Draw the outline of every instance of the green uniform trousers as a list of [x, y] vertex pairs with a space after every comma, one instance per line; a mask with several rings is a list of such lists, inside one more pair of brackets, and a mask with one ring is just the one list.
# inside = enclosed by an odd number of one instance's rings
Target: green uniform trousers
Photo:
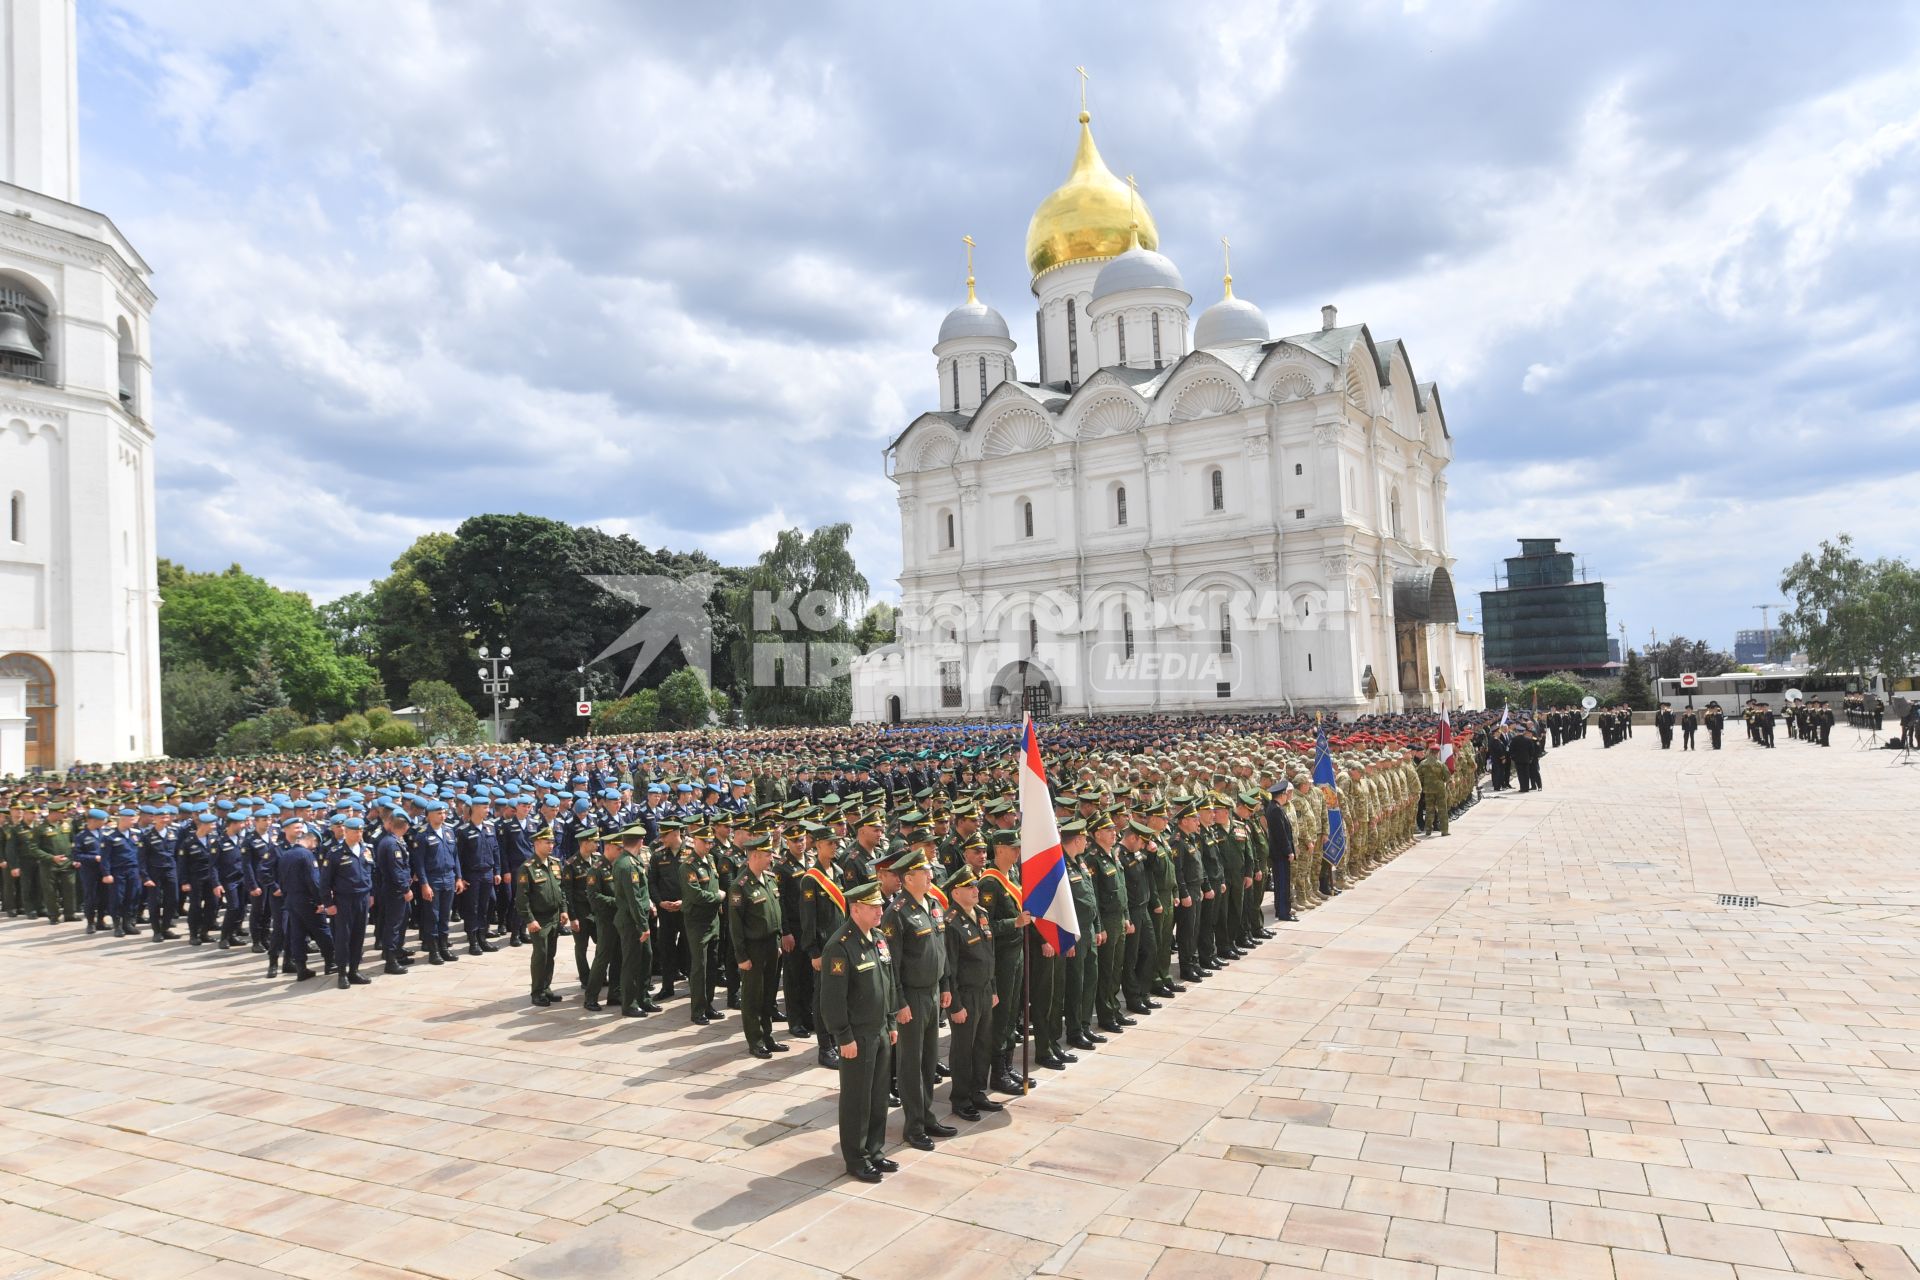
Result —
[[893, 1053], [885, 1029], [859, 1034], [854, 1042], [857, 1054], [849, 1057], [843, 1050], [839, 1062], [839, 1125], [843, 1158], [850, 1172], [883, 1156]]
[[1013, 946], [996, 946], [995, 965], [995, 986], [1001, 995], [1001, 1002], [992, 1012], [992, 1048], [997, 1053], [1007, 1054], [1011, 1052], [1019, 1025], [1025, 995], [1024, 982], [1025, 946], [1017, 940]]
[[[956, 988], [948, 1014], [951, 1031], [948, 1063], [951, 1074], [949, 1105], [957, 1110], [987, 1097], [994, 1044], [992, 1038], [992, 986], [980, 986]], [[954, 1021], [954, 1013], [965, 1010], [965, 1021]]]
[[939, 1016], [939, 987], [904, 987], [903, 1005], [911, 1011], [911, 1021], [898, 1026], [896, 1080], [902, 1106], [905, 1136], [911, 1137], [924, 1133], [926, 1126], [933, 1121], [932, 1100], [938, 1054]]
[[618, 999], [624, 959], [621, 938], [614, 911], [595, 912], [594, 933], [596, 944], [591, 965], [583, 985], [584, 1001], [589, 1004], [598, 1003], [602, 990], [608, 990], [610, 1000]]
[[1098, 987], [1096, 1002], [1096, 1015], [1101, 1022], [1116, 1022], [1120, 1014], [1120, 997], [1127, 944], [1124, 920], [1109, 928], [1106, 935], [1107, 941], [1096, 948]]
[[539, 995], [550, 989], [554, 967], [554, 962], [561, 935], [557, 916], [550, 919], [538, 919], [539, 931], [528, 935], [527, 941], [531, 948], [530, 965], [532, 994]]
[[742, 1024], [746, 1042], [751, 1048], [772, 1044], [772, 1014], [776, 1004], [779, 970], [779, 937], [775, 937], [747, 941], [742, 945], [751, 966], [740, 972], [740, 1000]]

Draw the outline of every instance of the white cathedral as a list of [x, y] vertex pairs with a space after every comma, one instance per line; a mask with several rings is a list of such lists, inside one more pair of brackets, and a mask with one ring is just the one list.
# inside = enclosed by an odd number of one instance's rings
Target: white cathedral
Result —
[[1343, 714], [1483, 705], [1480, 636], [1460, 630], [1447, 546], [1445, 473], [1452, 447], [1436, 386], [1416, 380], [1405, 345], [1341, 323], [1329, 305], [1317, 330], [1276, 339], [1259, 308], [1234, 295], [1229, 272], [1220, 299], [1190, 321], [1191, 298], [1144, 202], [1103, 163], [1083, 109], [1071, 174], [1033, 213], [1025, 243], [1037, 308], [1037, 381], [1019, 380], [1007, 321], [973, 293], [943, 320], [934, 349], [940, 408], [917, 416], [885, 451], [902, 521], [901, 625], [894, 642], [853, 660], [854, 720], [1017, 719], [1023, 708], [1054, 715], [1320, 709]]
[[0, 603], [0, 775], [160, 755], [161, 742], [149, 320], [154, 301], [147, 264], [107, 216], [79, 204], [75, 0], [0, 0], [0, 25], [6, 37], [0, 63], [0, 314]]

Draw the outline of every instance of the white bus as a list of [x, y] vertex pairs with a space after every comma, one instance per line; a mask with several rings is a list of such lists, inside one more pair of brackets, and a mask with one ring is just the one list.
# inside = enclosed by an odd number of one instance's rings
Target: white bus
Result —
[[1863, 681], [1861, 677], [1775, 670], [1763, 673], [1735, 672], [1714, 676], [1700, 676], [1694, 689], [1682, 689], [1679, 678], [1661, 678], [1656, 681], [1656, 701], [1668, 702], [1680, 710], [1691, 704], [1697, 710], [1716, 700], [1727, 715], [1735, 717], [1750, 699], [1767, 704], [1777, 712], [1785, 706], [1787, 690], [1796, 690], [1808, 700], [1823, 698], [1837, 706], [1847, 693], [1862, 692], [1889, 701], [1884, 681], [1879, 676]]

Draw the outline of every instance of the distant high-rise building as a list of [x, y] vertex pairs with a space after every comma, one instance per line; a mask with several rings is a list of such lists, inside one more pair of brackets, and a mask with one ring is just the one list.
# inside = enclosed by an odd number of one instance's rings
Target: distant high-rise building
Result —
[[1481, 593], [1486, 666], [1518, 674], [1538, 674], [1562, 670], [1580, 673], [1605, 672], [1611, 656], [1603, 582], [1575, 580], [1575, 555], [1557, 551], [1558, 539], [1520, 539], [1521, 555], [1506, 559], [1506, 586]]
[[1766, 663], [1773, 660], [1769, 655], [1769, 644], [1772, 633], [1765, 630], [1737, 630], [1733, 654], [1736, 663], [1746, 665]]

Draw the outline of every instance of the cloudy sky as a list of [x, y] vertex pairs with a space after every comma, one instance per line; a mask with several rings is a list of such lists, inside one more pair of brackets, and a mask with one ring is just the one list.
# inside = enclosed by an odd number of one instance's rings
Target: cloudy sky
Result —
[[162, 553], [201, 568], [232, 562], [325, 599], [378, 577], [414, 536], [486, 510], [535, 511], [745, 563], [782, 527], [851, 519], [861, 566], [888, 589], [899, 562], [897, 515], [879, 449], [936, 395], [929, 348], [941, 314], [962, 297], [961, 235], [979, 240], [981, 295], [1030, 330], [1022, 239], [1033, 205], [1064, 176], [1073, 149], [1078, 63], [1089, 66], [1096, 135], [1116, 171], [1133, 172], [1195, 294], [1211, 299], [1220, 234], [1234, 239], [1236, 291], [1262, 304], [1278, 334], [1316, 328], [1320, 303], [1407, 343], [1420, 376], [1440, 383], [1456, 445], [1450, 517], [1462, 588], [1483, 588], [1517, 535], [1561, 536], [1607, 584], [1614, 622], [1731, 642], [1796, 553], [1844, 529], [1878, 553], [1920, 548], [1920, 184], [1920, 8], [1906, 3], [1530, 4], [1470, 0], [1156, 5], [849, 4], [710, 6], [485, 0], [82, 0], [83, 201], [111, 214], [156, 268]]

